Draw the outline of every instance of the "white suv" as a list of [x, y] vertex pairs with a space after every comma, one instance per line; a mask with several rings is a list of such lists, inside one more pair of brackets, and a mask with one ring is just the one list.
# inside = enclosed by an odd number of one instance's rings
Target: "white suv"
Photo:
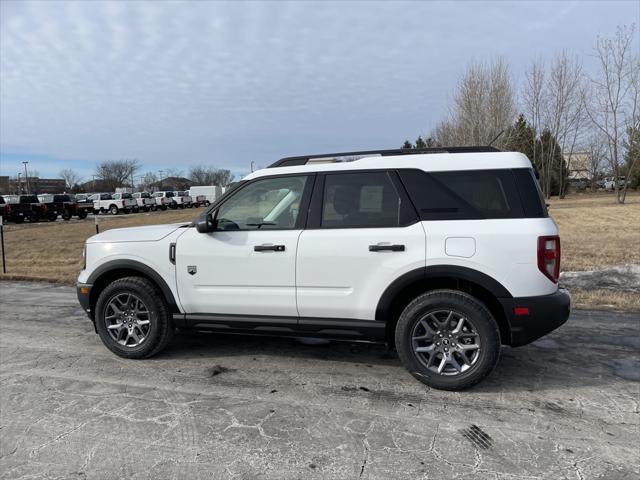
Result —
[[453, 390], [469, 387], [488, 375], [497, 364], [501, 345], [525, 345], [562, 325], [570, 314], [570, 296], [558, 286], [560, 242], [555, 222], [549, 217], [528, 158], [520, 153], [500, 152], [487, 146], [426, 150], [394, 150], [309, 156], [282, 159], [268, 168], [252, 173], [232, 188], [193, 223], [110, 230], [88, 239], [85, 249], [85, 266], [78, 279], [78, 296], [106, 347], [126, 358], [146, 358], [164, 349], [176, 328], [238, 333], [388, 342], [396, 347], [400, 359], [412, 375], [431, 387]]

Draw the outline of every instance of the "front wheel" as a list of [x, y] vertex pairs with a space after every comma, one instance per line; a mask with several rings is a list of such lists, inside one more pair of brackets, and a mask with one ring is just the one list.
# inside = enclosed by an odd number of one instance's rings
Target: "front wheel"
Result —
[[413, 376], [423, 383], [431, 387], [444, 390], [460, 390], [473, 386], [490, 374], [498, 362], [501, 342], [497, 323], [487, 308], [477, 299], [463, 292], [452, 290], [436, 290], [419, 296], [406, 307], [399, 318], [395, 334], [395, 341], [398, 354], [403, 364]]
[[108, 285], [99, 295], [95, 308], [96, 316], [95, 320], [98, 333], [105, 346], [120, 357], [137, 359], [150, 357], [164, 349], [171, 340], [173, 332], [169, 311], [164, 300], [153, 283], [146, 279], [139, 277], [126, 277], [117, 280]]

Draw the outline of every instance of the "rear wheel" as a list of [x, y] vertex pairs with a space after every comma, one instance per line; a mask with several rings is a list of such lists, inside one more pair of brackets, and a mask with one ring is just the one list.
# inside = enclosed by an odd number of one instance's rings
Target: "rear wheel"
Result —
[[20, 224], [24, 222], [24, 217], [18, 216], [16, 217], [14, 217], [13, 220], [16, 224]]
[[152, 205], [150, 208], [151, 211], [154, 212], [157, 210], [157, 206], [156, 205]]
[[55, 213], [47, 213], [46, 217], [48, 221], [50, 221], [52, 222], [57, 220], [58, 215]]
[[79, 219], [83, 219], [87, 217], [88, 214], [86, 210], [80, 210], [79, 212], [78, 210], [77, 216]]
[[119, 212], [119, 210], [117, 206], [115, 205], [111, 205], [109, 208], [109, 212], [113, 215], [117, 215]]
[[207, 207], [210, 206], [210, 202], [208, 201], [209, 200], [205, 201], [204, 205]]
[[166, 347], [173, 337], [173, 329], [168, 308], [164, 300], [153, 283], [146, 279], [139, 277], [125, 277], [117, 280], [110, 284], [100, 293], [96, 306], [96, 325], [99, 335], [105, 346], [118, 355], [125, 358], [147, 358], [156, 354]]
[[71, 212], [67, 210], [65, 210], [62, 215], [63, 220], [68, 221], [71, 219]]
[[161, 208], [164, 212], [165, 211], [167, 210], [167, 205], [162, 205]]
[[437, 290], [420, 295], [404, 309], [396, 326], [395, 343], [401, 361], [413, 376], [423, 383], [434, 388], [446, 390], [460, 390], [473, 386], [490, 374], [497, 364], [500, 351], [500, 337], [497, 323], [485, 306], [475, 298], [463, 292], [451, 290]]

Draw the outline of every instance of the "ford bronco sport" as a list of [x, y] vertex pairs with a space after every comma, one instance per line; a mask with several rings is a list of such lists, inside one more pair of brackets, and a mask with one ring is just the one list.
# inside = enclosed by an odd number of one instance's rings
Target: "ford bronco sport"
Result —
[[396, 348], [401, 361], [414, 377], [433, 388], [457, 390], [469, 387], [487, 376], [498, 362], [501, 345], [518, 346], [532, 342], [566, 322], [570, 312], [570, 294], [557, 286], [560, 266], [560, 240], [555, 222], [549, 217], [529, 160], [524, 154], [498, 151], [489, 147], [356, 152], [287, 158], [245, 177], [192, 223], [109, 230], [88, 239], [85, 248], [85, 266], [78, 279], [78, 297], [106, 347], [125, 358], [147, 358], [159, 352], [169, 343], [175, 328], [237, 333], [387, 342]]

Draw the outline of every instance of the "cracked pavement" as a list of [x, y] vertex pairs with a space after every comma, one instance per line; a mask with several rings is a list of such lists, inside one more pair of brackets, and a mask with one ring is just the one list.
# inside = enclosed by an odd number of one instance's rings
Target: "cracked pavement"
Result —
[[305, 346], [296, 340], [181, 332], [166, 351], [153, 359], [140, 361], [117, 358], [104, 347], [77, 303], [74, 288], [39, 283], [1, 282], [0, 291], [0, 478], [155, 479], [229, 478], [248, 479], [401, 479], [438, 478], [509, 479], [633, 479], [640, 477], [640, 314], [576, 311], [562, 328], [533, 344], [515, 349], [505, 348], [495, 373], [471, 391], [453, 393], [431, 390], [414, 380], [381, 345], [336, 343]]

